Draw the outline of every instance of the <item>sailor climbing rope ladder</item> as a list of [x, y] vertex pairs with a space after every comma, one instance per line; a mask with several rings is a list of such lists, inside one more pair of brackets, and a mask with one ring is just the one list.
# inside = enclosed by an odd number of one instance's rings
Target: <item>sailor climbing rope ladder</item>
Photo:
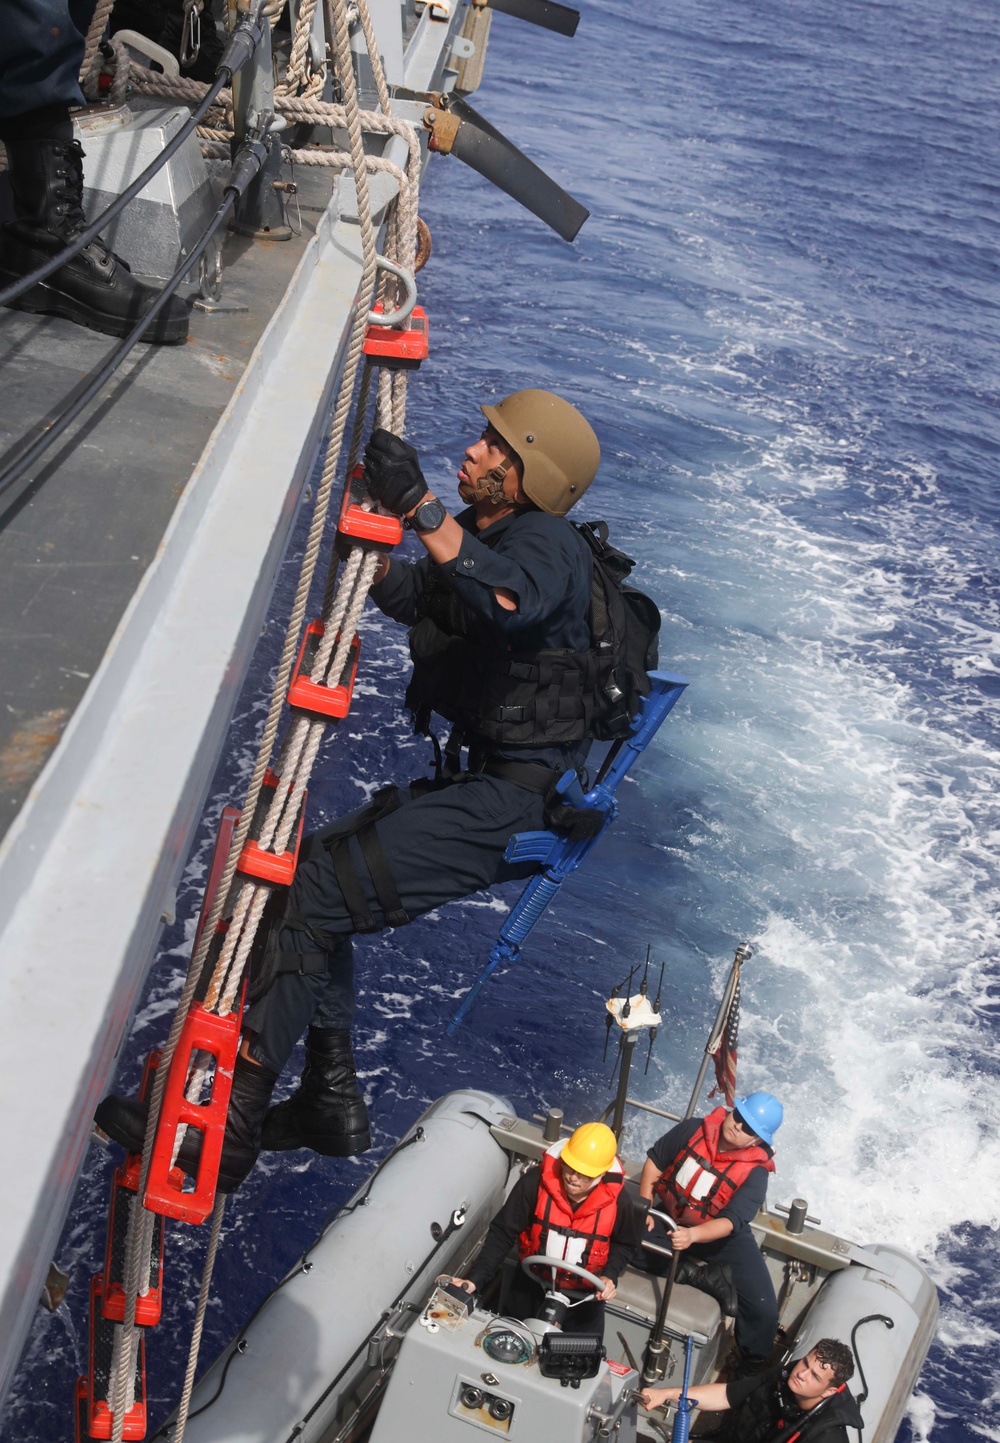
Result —
[[[354, 1006], [351, 936], [406, 921], [497, 880], [545, 871], [526, 906], [533, 917], [614, 816], [613, 788], [684, 685], [649, 679], [660, 616], [651, 602], [622, 584], [632, 564], [609, 544], [603, 527], [574, 527], [565, 517], [596, 475], [600, 449], [590, 425], [570, 403], [545, 391], [521, 391], [484, 410], [488, 426], [467, 448], [458, 490], [470, 508], [456, 519], [426, 487], [415, 452], [403, 441], [407, 372], [427, 344], [407, 260], [416, 249], [419, 148], [411, 129], [395, 119], [364, 1], [357, 6], [379, 102], [378, 114], [359, 111], [346, 2], [331, 0], [328, 16], [356, 190], [364, 272], [299, 582], [260, 748], [244, 806], [226, 809], [188, 974], [162, 1058], [153, 1058], [139, 1099], [106, 1098], [97, 1120], [128, 1152], [115, 1184], [106, 1269], [92, 1300], [91, 1369], [76, 1395], [81, 1432], [118, 1439], [144, 1433], [142, 1337], [159, 1315], [164, 1217], [213, 1224], [176, 1439], [182, 1438], [225, 1194], [241, 1185], [263, 1144], [278, 1149], [307, 1145], [340, 1157], [365, 1150], [370, 1134], [349, 1048]], [[358, 625], [369, 591], [383, 611], [412, 627], [414, 673], [407, 699], [422, 727], [435, 710], [453, 725], [438, 777], [376, 798], [373, 806], [303, 841], [307, 783], [326, 729], [349, 713], [359, 656]], [[363, 129], [407, 130], [409, 159], [378, 255], [369, 199]], [[322, 616], [304, 625], [351, 405], [355, 416]], [[297, 1093], [283, 1105], [268, 1107], [278, 1074], [308, 1024], [307, 1066]], [[612, 740], [614, 757], [585, 797], [577, 773], [593, 738]], [[407, 525], [428, 553], [416, 566], [388, 559]], [[557, 227], [569, 239], [587, 214], [579, 207]], [[357, 465], [375, 391], [375, 416], [364, 466]], [[292, 718], [281, 744], [277, 736], [287, 701]]]
[[[227, 1118], [224, 1093], [203, 1111], [191, 1099], [189, 1071], [198, 1049], [212, 1051], [212, 1022], [196, 1008], [159, 1124], [144, 1199], [191, 1221], [208, 1215], [214, 1195], [238, 1188], [261, 1150], [309, 1147], [334, 1157], [360, 1153], [371, 1143], [366, 1110], [355, 1076], [349, 1036], [354, 1010], [352, 935], [398, 925], [499, 880], [534, 873], [486, 969], [514, 959], [532, 924], [616, 815], [615, 789], [682, 693], [683, 680], [654, 671], [659, 614], [647, 597], [623, 585], [633, 563], [609, 545], [602, 524], [576, 527], [565, 516], [595, 477], [600, 456], [596, 435], [576, 408], [548, 391], [521, 391], [482, 409], [488, 424], [467, 450], [457, 479], [468, 509], [455, 519], [428, 489], [412, 446], [377, 427], [346, 491], [339, 536], [360, 559], [354, 575], [373, 579], [371, 596], [386, 614], [410, 625], [414, 671], [406, 696], [420, 731], [437, 711], [453, 725], [436, 777], [379, 793], [368, 806], [299, 843], [305, 802], [304, 786], [286, 819], [280, 856], [268, 851], [267, 819], [292, 761], [319, 747], [291, 731], [275, 769], [264, 775], [264, 803], [240, 855], [239, 870], [274, 883], [263, 898], [243, 900], [243, 917], [256, 911], [261, 926], [244, 946], [229, 937], [240, 924], [241, 891], [228, 919], [216, 923], [215, 957], [228, 947], [252, 959], [243, 1041], [237, 1054], [239, 1006], [215, 1075], [233, 1074]], [[306, 719], [320, 707], [310, 653], [327, 642], [329, 715], [346, 715], [357, 665], [358, 581], [353, 602], [308, 629], [287, 697]], [[343, 524], [353, 508], [370, 518], [372, 532], [398, 517], [418, 535], [428, 554], [415, 565], [388, 559], [385, 537], [365, 550]], [[146, 1101], [109, 1097], [98, 1110], [97, 1123], [134, 1157], [141, 1150], [149, 1116]], [[298, 1090], [288, 1101], [269, 1107], [272, 1088], [307, 1025], [307, 1062]], [[579, 774], [593, 739], [613, 741], [593, 787], [584, 793]], [[183, 1172], [196, 1176], [194, 1194], [184, 1191]], [[374, 500], [385, 514], [363, 511]]]
[[[268, 800], [240, 855], [239, 870], [275, 884], [251, 898], [244, 883], [228, 921], [218, 921], [216, 950], [252, 958], [243, 1041], [237, 1054], [240, 1005], [231, 1008], [223, 1042], [212, 1011], [193, 1007], [158, 1126], [145, 1200], [191, 1221], [208, 1215], [214, 1195], [239, 1188], [262, 1148], [308, 1147], [334, 1157], [354, 1155], [371, 1145], [367, 1114], [355, 1075], [349, 1034], [355, 1014], [352, 935], [404, 924], [435, 907], [503, 879], [537, 873], [509, 920], [488, 969], [515, 957], [528, 929], [616, 815], [615, 787], [655, 733], [686, 683], [645, 669], [655, 658], [659, 616], [649, 599], [623, 586], [632, 562], [608, 544], [604, 527], [574, 527], [565, 516], [596, 476], [600, 449], [590, 425], [570, 403], [546, 391], [522, 391], [482, 408], [487, 425], [468, 447], [458, 476], [460, 496], [470, 505], [456, 520], [428, 489], [413, 448], [385, 429], [375, 429], [353, 485], [416, 532], [428, 554], [416, 564], [387, 560], [386, 541], [361, 552], [355, 575], [372, 577], [371, 597], [388, 615], [410, 625], [414, 672], [406, 695], [419, 729], [428, 730], [433, 710], [453, 724], [437, 777], [379, 793], [368, 806], [310, 837], [300, 847], [305, 786], [286, 819], [279, 857], [267, 851]], [[290, 763], [312, 751], [305, 729], [318, 705], [305, 648], [341, 637], [326, 675], [338, 697], [334, 714], [346, 715], [359, 653], [354, 634], [361, 610], [356, 601], [308, 630], [287, 697], [301, 713], [262, 792], [277, 796]], [[134, 1157], [148, 1130], [147, 1102], [110, 1096], [99, 1108], [97, 1122]], [[192, 1098], [190, 1070], [200, 1049], [217, 1055], [216, 1077], [232, 1074], [231, 1098], [221, 1089], [204, 1111]], [[271, 1108], [270, 1092], [307, 1026], [306, 1069], [293, 1097]], [[595, 785], [585, 794], [578, 773], [594, 738], [613, 739]], [[230, 941], [242, 915], [261, 920], [245, 945]], [[184, 1171], [196, 1177], [194, 1194], [183, 1190]]]
[[[399, 925], [498, 881], [539, 872], [507, 922], [489, 968], [511, 959], [541, 910], [616, 815], [615, 787], [651, 738], [685, 685], [680, 679], [645, 671], [654, 654], [659, 615], [641, 592], [624, 591], [620, 579], [632, 564], [607, 543], [603, 529], [573, 526], [564, 517], [596, 476], [600, 449], [591, 427], [573, 405], [547, 391], [521, 391], [483, 409], [487, 427], [466, 449], [458, 494], [470, 505], [456, 520], [428, 490], [413, 447], [378, 428], [366, 447], [363, 483], [370, 497], [416, 532], [427, 553], [416, 565], [378, 555], [371, 597], [387, 615], [409, 625], [414, 668], [406, 696], [419, 730], [429, 731], [432, 711], [453, 727], [436, 777], [382, 790], [368, 805], [304, 840], [287, 887], [273, 888], [254, 944], [243, 1043], [234, 1062], [232, 1097], [219, 1159], [218, 1190], [232, 1192], [250, 1171], [259, 1151], [308, 1147], [332, 1157], [355, 1155], [371, 1145], [367, 1114], [355, 1077], [349, 1032], [354, 1021], [353, 936]], [[143, 1102], [109, 1097], [97, 1121], [115, 1140], [136, 1151], [146, 1128]], [[307, 1026], [306, 1066], [297, 1092], [270, 1108], [271, 1090]], [[585, 794], [578, 774], [593, 738], [616, 738], [594, 786]], [[182, 1169], [198, 1172], [206, 1132], [194, 1129], [175, 1157]]]

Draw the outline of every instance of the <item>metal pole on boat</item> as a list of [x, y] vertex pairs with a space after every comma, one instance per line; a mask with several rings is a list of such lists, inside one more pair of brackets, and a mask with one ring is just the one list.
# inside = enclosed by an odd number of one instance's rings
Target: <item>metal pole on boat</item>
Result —
[[700, 1068], [684, 1115], [685, 1119], [692, 1117], [697, 1109], [699, 1096], [718, 1034], [728, 1014], [741, 965], [752, 956], [752, 948], [748, 943], [742, 943], [737, 947], [724, 993], [706, 1043]]
[[[615, 1065], [608, 1086], [612, 1087], [617, 1072], [618, 1084], [616, 1100], [605, 1109], [602, 1120], [611, 1117], [611, 1128], [619, 1141], [623, 1128], [626, 1108], [630, 1100], [628, 1094], [634, 1051], [640, 1032], [647, 1031], [654, 1035], [661, 1022], [660, 1016], [651, 1006], [647, 997], [650, 954], [648, 948], [645, 969], [639, 993], [633, 997], [631, 990], [636, 968], [631, 969], [626, 983], [615, 987], [611, 997], [606, 1004], [608, 1026], [605, 1042], [605, 1056], [612, 1026], [619, 1027], [619, 1042]], [[624, 989], [625, 996], [620, 998], [618, 994]]]
[[656, 1323], [647, 1346], [642, 1377], [642, 1385], [649, 1388], [664, 1377], [670, 1348], [670, 1341], [667, 1336], [667, 1316], [681, 1253], [673, 1252], [669, 1272], [665, 1281], [664, 1290], [657, 1313]]
[[622, 1033], [619, 1043], [621, 1051], [618, 1087], [611, 1126], [616, 1138], [620, 1140], [628, 1095], [630, 1075], [634, 1051], [638, 1036], [636, 1032], [627, 1031]]

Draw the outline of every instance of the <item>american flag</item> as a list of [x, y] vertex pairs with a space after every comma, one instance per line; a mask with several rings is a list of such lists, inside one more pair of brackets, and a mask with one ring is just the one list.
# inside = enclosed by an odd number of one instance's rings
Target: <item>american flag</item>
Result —
[[708, 1051], [713, 1058], [716, 1081], [716, 1086], [709, 1095], [724, 1094], [726, 1107], [733, 1108], [736, 1092], [737, 1050], [740, 1007], [740, 984], [741, 958], [737, 954], [731, 979], [732, 987], [729, 1005], [708, 1045]]

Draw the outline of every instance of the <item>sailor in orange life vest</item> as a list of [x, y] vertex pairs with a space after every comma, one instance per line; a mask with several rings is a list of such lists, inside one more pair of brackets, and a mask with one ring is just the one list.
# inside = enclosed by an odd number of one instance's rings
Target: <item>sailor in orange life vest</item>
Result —
[[[492, 1224], [468, 1278], [453, 1278], [451, 1283], [476, 1293], [494, 1276], [516, 1239], [521, 1260], [538, 1254], [560, 1258], [599, 1276], [604, 1286], [595, 1293], [580, 1279], [569, 1272], [557, 1275], [557, 1288], [572, 1299], [583, 1299], [569, 1309], [560, 1325], [566, 1333], [602, 1333], [604, 1302], [615, 1296], [618, 1278], [639, 1245], [639, 1212], [623, 1190], [624, 1170], [617, 1156], [615, 1134], [603, 1123], [591, 1122], [578, 1127], [568, 1139], [561, 1140], [548, 1149], [539, 1168], [531, 1168], [518, 1180]], [[505, 1315], [521, 1319], [537, 1316], [543, 1306], [544, 1288], [518, 1271], [505, 1306]]]
[[[655, 1241], [678, 1252], [690, 1249], [693, 1257], [729, 1268], [737, 1296], [735, 1334], [742, 1356], [741, 1372], [762, 1371], [774, 1343], [779, 1317], [773, 1285], [749, 1224], [765, 1202], [768, 1176], [774, 1169], [772, 1142], [784, 1114], [780, 1102], [769, 1093], [757, 1092], [737, 1099], [732, 1113], [720, 1107], [703, 1119], [686, 1119], [660, 1138], [649, 1151], [640, 1180], [640, 1197], [654, 1208], [669, 1215], [677, 1224], [668, 1234], [659, 1220], [648, 1216], [645, 1222]], [[668, 1264], [662, 1256], [642, 1249], [634, 1264], [649, 1272], [665, 1272]]]
[[[693, 1404], [704, 1411], [738, 1410], [731, 1436], [733, 1443], [816, 1443], [849, 1443], [848, 1428], [861, 1430], [863, 1420], [858, 1403], [845, 1384], [854, 1374], [854, 1360], [851, 1348], [838, 1340], [822, 1339], [802, 1358], [788, 1366], [776, 1365], [759, 1376], [731, 1379], [727, 1382], [689, 1387], [688, 1396]], [[645, 1388], [641, 1396], [645, 1408], [655, 1408], [680, 1399], [680, 1388]]]

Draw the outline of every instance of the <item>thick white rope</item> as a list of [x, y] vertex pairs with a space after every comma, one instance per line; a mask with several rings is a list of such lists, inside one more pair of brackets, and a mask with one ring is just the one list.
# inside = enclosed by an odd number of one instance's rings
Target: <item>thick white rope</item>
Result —
[[318, 0], [302, 0], [298, 15], [288, 63], [284, 77], [275, 87], [275, 94], [301, 94], [307, 97], [321, 97], [326, 79], [326, 66], [322, 63], [314, 70], [311, 44], [313, 21]]
[[221, 1194], [216, 1201], [206, 1259], [193, 1328], [192, 1341], [174, 1435], [174, 1441], [183, 1439], [190, 1406], [194, 1377], [209, 1297], [211, 1278], [219, 1242], [226, 1198]]
[[79, 82], [82, 89], [90, 79], [90, 72], [98, 55], [100, 43], [116, 0], [98, 0], [85, 40], [84, 54], [79, 73]]
[[[344, 90], [344, 113], [351, 145], [352, 168], [356, 186], [364, 268], [358, 307], [352, 327], [346, 363], [318, 494], [329, 495], [338, 462], [376, 279], [374, 229], [372, 222], [360, 116], [354, 78], [345, 0], [325, 0], [327, 23]], [[325, 729], [323, 722], [296, 719], [282, 755], [282, 776], [259, 843], [266, 846], [273, 834], [274, 851], [286, 850]], [[326, 624], [321, 653], [334, 648], [332, 664], [318, 654], [314, 672], [326, 672], [328, 683], [339, 683], [378, 560], [378, 554], [352, 548]], [[228, 959], [221, 954], [209, 989], [212, 995], [228, 972], [220, 1000], [222, 1011], [231, 1010], [270, 889], [253, 884], [243, 885], [229, 930], [233, 933], [240, 912], [239, 941]], [[182, 1443], [200, 1343], [200, 1327], [195, 1330], [173, 1443]], [[277, 714], [274, 728], [266, 727], [256, 774], [272, 750], [277, 727]], [[206, 1304], [215, 1250], [210, 1247], [202, 1283], [202, 1296]], [[286, 674], [271, 700], [279, 716], [288, 678]], [[234, 841], [226, 871], [229, 884], [239, 855]], [[299, 636], [308, 590], [306, 586], [293, 634]], [[307, 557], [310, 582], [319, 548], [318, 537], [314, 555]], [[404, 186], [400, 187], [399, 204], [404, 204]], [[380, 68], [376, 49], [372, 68]], [[420, 178], [416, 170], [413, 189]]]
[[[153, 1087], [141, 1166], [139, 1198], [144, 1194], [166, 1077], [212, 939], [227, 902], [239, 856], [247, 839], [262, 781], [273, 747], [318, 556], [376, 279], [374, 235], [367, 184], [368, 169], [394, 169], [400, 181], [397, 225], [404, 236], [412, 231], [415, 240], [420, 151], [413, 128], [388, 116], [361, 112], [357, 102], [345, 0], [325, 0], [328, 29], [344, 88], [344, 106], [318, 106], [314, 100], [278, 97], [277, 108], [293, 117], [346, 127], [351, 142], [350, 159], [357, 191], [363, 258], [361, 291], [297, 590], [269, 711], [242, 815], [229, 851], [223, 877], [194, 955]], [[113, 1381], [114, 1443], [120, 1443], [130, 1380], [129, 1362], [137, 1345], [135, 1314], [138, 1293], [147, 1283], [154, 1216], [141, 1206], [132, 1208], [127, 1246], [126, 1314], [120, 1337], [121, 1360]], [[253, 882], [241, 885], [225, 945], [213, 973], [205, 1005], [227, 1013], [233, 1008], [270, 889]], [[333, 685], [341, 677], [379, 555], [353, 548], [329, 615], [322, 670]], [[272, 802], [261, 844], [285, 851], [325, 727], [323, 723], [307, 721], [304, 727], [293, 723], [292, 750], [300, 753], [290, 771], [282, 761], [282, 781]], [[363, 129], [404, 133], [408, 143], [407, 176], [385, 162], [371, 164], [363, 150]], [[197, 100], [206, 90], [198, 82], [153, 77], [151, 72], [132, 71], [124, 76], [144, 91]], [[182, 1441], [197, 1360], [204, 1306], [195, 1329], [174, 1442]], [[201, 1290], [206, 1304], [222, 1211], [218, 1207]], [[402, 429], [402, 401], [390, 407]], [[372, 61], [378, 84], [381, 68], [376, 48]], [[388, 388], [390, 395], [406, 396], [404, 385]], [[191, 1081], [197, 1096], [201, 1084], [196, 1072]], [[343, 632], [329, 663], [338, 630]], [[377, 411], [386, 412], [385, 395]]]

